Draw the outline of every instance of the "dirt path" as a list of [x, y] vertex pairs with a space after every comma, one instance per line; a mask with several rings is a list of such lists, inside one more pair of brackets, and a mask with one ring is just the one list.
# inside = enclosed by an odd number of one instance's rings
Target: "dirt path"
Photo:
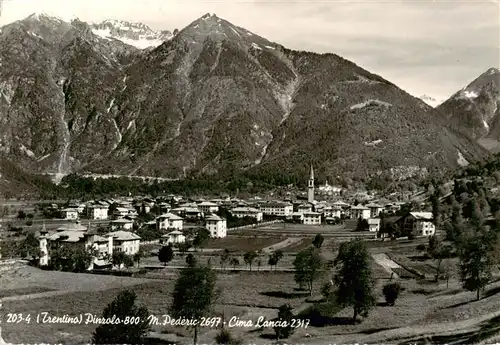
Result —
[[291, 237], [283, 241], [268, 247], [262, 249], [263, 254], [264, 253], [268, 253], [285, 248], [301, 241], [303, 239], [300, 237]]
[[401, 268], [401, 266], [392, 260], [384, 253], [379, 253], [381, 254], [372, 254], [372, 256], [376, 263], [383, 267], [388, 273], [393, 274], [393, 277], [397, 279], [399, 276], [391, 269], [396, 268]]

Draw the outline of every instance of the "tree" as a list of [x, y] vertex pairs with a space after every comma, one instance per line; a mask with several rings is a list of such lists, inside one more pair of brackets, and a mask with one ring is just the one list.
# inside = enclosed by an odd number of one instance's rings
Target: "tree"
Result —
[[195, 256], [191, 253], [189, 253], [186, 257], [185, 261], [188, 266], [195, 266], [197, 264], [197, 260]]
[[309, 292], [309, 295], [312, 296], [313, 286], [314, 281], [320, 277], [322, 273], [323, 261], [318, 249], [316, 248], [309, 248], [298, 253], [293, 263], [295, 270], [295, 281], [300, 285], [306, 284]]
[[215, 338], [215, 341], [217, 345], [241, 345], [242, 343], [241, 339], [236, 339], [227, 328], [222, 328], [217, 334]]
[[18, 219], [23, 220], [26, 218], [26, 214], [23, 210], [19, 210], [17, 216]]
[[312, 243], [315, 248], [320, 249], [324, 241], [324, 237], [320, 234], [316, 234], [316, 236], [314, 238]]
[[139, 248], [139, 251], [133, 255], [133, 261], [137, 263], [137, 267], [139, 267], [141, 259], [146, 256], [143, 248]]
[[192, 244], [195, 249], [199, 248], [206, 243], [207, 243], [210, 238], [210, 232], [205, 228], [200, 228], [196, 234], [192, 242]]
[[490, 282], [492, 275], [492, 264], [488, 246], [483, 236], [476, 234], [474, 236], [470, 236], [466, 241], [462, 241], [460, 250], [459, 251], [459, 260], [460, 276], [464, 288], [470, 291], [476, 291], [476, 297], [478, 301], [480, 298], [480, 291]]
[[96, 251], [92, 248], [84, 249], [85, 248], [81, 248], [76, 250], [72, 253], [71, 257], [73, 264], [73, 272], [83, 272], [87, 270], [92, 263]]
[[246, 253], [245, 253], [243, 258], [245, 263], [249, 266], [250, 271], [251, 271], [252, 265], [254, 260], [257, 258], [258, 254], [254, 251], [250, 251]]
[[[182, 270], [175, 284], [170, 311], [171, 317], [178, 318], [200, 320], [204, 317], [210, 316], [212, 307], [216, 300], [217, 296], [215, 289], [217, 277], [215, 273], [209, 267], [201, 266], [196, 266], [192, 267], [188, 267]], [[197, 344], [199, 325], [194, 325], [194, 344]]]
[[369, 225], [367, 220], [360, 217], [358, 220], [357, 225], [355, 231], [368, 231], [369, 229]]
[[20, 249], [20, 253], [22, 258], [30, 258], [31, 260], [35, 260], [40, 257], [40, 247], [38, 239], [36, 238], [34, 234], [30, 232], [27, 235], [23, 242], [21, 244]]
[[159, 250], [158, 255], [159, 261], [163, 263], [165, 265], [164, 266], [173, 259], [174, 255], [173, 249], [171, 245], [166, 245], [168, 246], [164, 246]]
[[282, 251], [280, 250], [276, 250], [276, 251], [272, 253], [269, 257], [268, 265], [269, 264], [272, 268], [274, 265], [275, 269], [277, 265], [284, 255]]
[[230, 259], [230, 265], [234, 266], [233, 267], [233, 271], [234, 270], [236, 269], [236, 265], [237, 267], [240, 263], [238, 258], [234, 257]]
[[113, 252], [112, 257], [112, 264], [119, 267], [120, 270], [121, 268], [121, 266], [125, 263], [126, 257], [125, 259], [126, 254], [125, 253], [120, 251], [121, 252]]
[[220, 259], [221, 269], [223, 269], [225, 268], [225, 264], [229, 259], [230, 251], [227, 249], [225, 249], [221, 255]]
[[[148, 319], [149, 315], [149, 311], [146, 307], [136, 305], [136, 301], [137, 297], [134, 291], [130, 290], [126, 290], [119, 293], [117, 297], [103, 310], [103, 318], [108, 319], [115, 317], [120, 319], [121, 323], [99, 325], [93, 334], [92, 344], [142, 344], [146, 335], [150, 328]], [[131, 322], [125, 323], [125, 320], [134, 320]]]
[[441, 224], [440, 222], [441, 218], [441, 212], [440, 193], [439, 188], [436, 188], [434, 192], [431, 197], [432, 207], [433, 221], [436, 229], [439, 229]]
[[281, 327], [279, 326], [273, 327], [276, 334], [276, 339], [285, 339], [291, 336], [294, 330], [292, 326], [292, 321], [294, 318], [291, 305], [286, 304], [279, 307], [278, 316], [278, 320], [286, 321], [286, 326], [281, 325]]
[[398, 297], [401, 290], [401, 285], [397, 282], [392, 282], [394, 283], [389, 283], [383, 286], [383, 293], [387, 304], [392, 306], [396, 303], [395, 302]]
[[270, 255], [268, 261], [268, 265], [272, 266], [271, 267], [271, 269], [277, 265], [278, 261], [277, 257], [273, 255]]
[[262, 264], [262, 261], [259, 257], [257, 260], [257, 264], [258, 270], [259, 272]]
[[435, 235], [429, 237], [428, 243], [427, 252], [431, 258], [437, 262], [436, 269], [435, 282], [439, 282], [439, 275], [442, 261], [450, 256], [451, 252], [451, 248], [448, 246], [443, 244], [439, 238]]
[[353, 319], [353, 323], [355, 323], [358, 315], [367, 316], [371, 307], [375, 304], [374, 287], [374, 281], [370, 265], [370, 256], [363, 242], [358, 238], [349, 242], [345, 242], [340, 245], [339, 251], [334, 263], [338, 270], [334, 278], [334, 284], [338, 287], [337, 296], [337, 302], [342, 306], [352, 306], [354, 310]]

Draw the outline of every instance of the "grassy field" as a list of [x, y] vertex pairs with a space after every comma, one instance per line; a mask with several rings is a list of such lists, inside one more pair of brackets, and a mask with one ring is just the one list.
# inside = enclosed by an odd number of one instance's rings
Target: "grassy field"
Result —
[[216, 249], [227, 249], [231, 251], [247, 252], [248, 251], [257, 251], [261, 249], [266, 247], [271, 246], [280, 242], [286, 240], [286, 237], [277, 236], [269, 237], [244, 237], [228, 236], [221, 239], [212, 239], [208, 241], [208, 243], [203, 246], [203, 248]]
[[[435, 273], [435, 262], [422, 256], [423, 252], [416, 250], [416, 245], [423, 241], [393, 243], [395, 242], [366, 242], [372, 253], [384, 253], [403, 268], [393, 270], [401, 276], [400, 282], [404, 288], [395, 306], [386, 306], [381, 290], [391, 276], [391, 271], [382, 261], [372, 262], [372, 271], [376, 280], [377, 304], [363, 321], [354, 325], [350, 323], [352, 308], [341, 308], [334, 303], [327, 306], [320, 301], [320, 287], [335, 274], [330, 272], [314, 285], [313, 299], [297, 289], [293, 273], [278, 272], [258, 272], [255, 263], [253, 272], [233, 272], [231, 266], [225, 271], [218, 271], [217, 285], [221, 292], [218, 304], [214, 306], [213, 316], [238, 317], [243, 320], [256, 320], [260, 317], [275, 318], [280, 305], [289, 304], [298, 311], [329, 308], [331, 314], [326, 317], [310, 314], [311, 325], [297, 330], [286, 342], [307, 344], [330, 343], [333, 338], [336, 343], [413, 343], [428, 344], [430, 339], [435, 343], [445, 343], [459, 340], [463, 343], [477, 343], [500, 330], [500, 279], [487, 286], [480, 301], [475, 301], [475, 293], [463, 290], [456, 274], [456, 258], [446, 263], [455, 268], [448, 287], [446, 281], [435, 283], [431, 281]], [[20, 264], [10, 266], [0, 265], [0, 296], [3, 300], [2, 321], [8, 312], [28, 314], [47, 312], [53, 315], [88, 313], [100, 316], [104, 307], [123, 289], [130, 288], [137, 292], [139, 302], [147, 306], [151, 314], [158, 316], [167, 314], [173, 287], [178, 271], [174, 269], [161, 269], [142, 278], [135, 278], [43, 271]], [[45, 343], [87, 344], [96, 325], [41, 324], [7, 324], [3, 322], [2, 336], [8, 343]], [[240, 261], [239, 267], [245, 267], [242, 256], [243, 251], [261, 249], [285, 240], [280, 236], [229, 236], [207, 244], [207, 248], [229, 248]], [[258, 330], [234, 326], [230, 331], [246, 343], [265, 344], [272, 343], [273, 329]], [[152, 331], [159, 338], [180, 344], [189, 344], [192, 334], [184, 328], [155, 326]], [[310, 245], [312, 238], [306, 237], [300, 241], [284, 249], [285, 254], [278, 267], [292, 267], [294, 253]], [[334, 258], [340, 241], [336, 238], [326, 238], [321, 251], [328, 260]], [[205, 328], [201, 331], [199, 342], [212, 344], [217, 330]], [[404, 267], [426, 274], [426, 279], [417, 278], [409, 273]], [[177, 255], [169, 266], [183, 265], [185, 257]], [[156, 257], [144, 258], [145, 264], [160, 264]], [[207, 260], [211, 255], [198, 252], [201, 261]], [[267, 264], [267, 255], [261, 255], [262, 262]], [[212, 257], [214, 266], [218, 266], [218, 259]]]

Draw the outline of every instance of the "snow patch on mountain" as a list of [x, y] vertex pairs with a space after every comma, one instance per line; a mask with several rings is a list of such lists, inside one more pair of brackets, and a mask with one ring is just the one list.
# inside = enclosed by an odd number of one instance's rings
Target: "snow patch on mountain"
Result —
[[369, 142], [364, 142], [365, 147], [366, 146], [370, 146], [373, 147], [380, 143], [382, 143], [382, 140], [380, 139], [377, 140]]
[[487, 122], [483, 119], [483, 124], [485, 128], [485, 129], [489, 130], [490, 127], [489, 126]]
[[432, 97], [424, 94], [418, 98], [428, 105], [434, 108], [438, 106], [442, 103], [443, 103], [443, 100]]
[[97, 24], [95, 23], [91, 25], [93, 33], [101, 38], [109, 40], [114, 39], [118, 40], [124, 43], [135, 47], [141, 50], [152, 47], [156, 47], [168, 40], [172, 38], [172, 34], [168, 31], [157, 31], [152, 29], [146, 25], [141, 23], [134, 23], [125, 21], [113, 20], [106, 20]]

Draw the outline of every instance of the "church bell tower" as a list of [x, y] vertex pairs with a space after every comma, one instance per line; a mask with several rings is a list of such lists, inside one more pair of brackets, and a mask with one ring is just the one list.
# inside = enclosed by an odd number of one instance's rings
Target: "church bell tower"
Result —
[[308, 182], [308, 202], [312, 203], [314, 200], [314, 175], [313, 166], [311, 165], [309, 181]]

